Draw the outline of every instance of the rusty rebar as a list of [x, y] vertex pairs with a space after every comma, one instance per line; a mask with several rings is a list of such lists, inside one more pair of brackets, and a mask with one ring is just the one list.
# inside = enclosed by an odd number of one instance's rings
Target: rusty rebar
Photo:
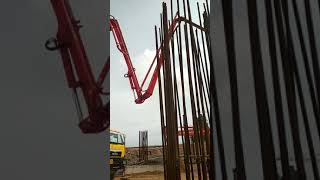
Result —
[[234, 171], [235, 172], [235, 176], [237, 180], [245, 180], [246, 178], [245, 163], [244, 159], [242, 139], [240, 122], [238, 90], [237, 73], [236, 61], [235, 48], [233, 16], [233, 11], [232, 13], [233, 5], [233, 0], [223, 0], [222, 3], [223, 18], [225, 35], [226, 46], [228, 62], [229, 71], [229, 75], [231, 95], [231, 99], [232, 107], [231, 106], [232, 113], [233, 131], [234, 145], [235, 153], [236, 167]]
[[[166, 159], [166, 155], [165, 151], [166, 147], [165, 142], [166, 141], [165, 134], [164, 114], [163, 105], [163, 95], [162, 88], [161, 75], [161, 71], [159, 67], [158, 72], [158, 81], [159, 97], [160, 115], [161, 123], [162, 145], [163, 157], [164, 175], [166, 178], [166, 164], [165, 166]], [[157, 26], [155, 26], [155, 35], [156, 49], [160, 48], [159, 47], [158, 39]], [[157, 64], [161, 63], [160, 62], [158, 55], [157, 58]]]
[[258, 120], [258, 124], [260, 141], [260, 145], [262, 160], [263, 171], [264, 179], [277, 179], [278, 177], [275, 156], [274, 145], [272, 136], [272, 132], [270, 119], [269, 106], [267, 96], [266, 88], [264, 71], [263, 66], [261, 48], [261, 41], [259, 36], [258, 15], [257, 8], [257, 4], [256, 0], [247, 0], [249, 19], [250, 44], [251, 50], [251, 56], [253, 72], [255, 92], [256, 96], [256, 105]]
[[168, 33], [168, 24], [167, 11], [167, 7], [165, 3], [162, 3], [163, 11], [163, 30], [164, 38], [163, 51], [162, 51], [164, 59], [164, 67], [165, 71], [164, 78], [166, 83], [165, 84], [165, 95], [166, 123], [167, 121], [166, 128], [166, 132], [167, 136], [166, 136], [168, 144], [167, 151], [167, 157], [169, 161], [167, 161], [167, 168], [168, 174], [167, 178], [170, 180], [174, 180], [178, 179], [180, 173], [180, 169], [178, 169], [177, 165], [177, 147], [176, 136], [177, 136], [175, 126], [176, 121], [176, 117], [174, 113], [174, 103], [173, 99], [174, 99], [172, 83], [171, 63], [170, 54], [169, 44], [167, 41], [170, 39], [166, 37]]

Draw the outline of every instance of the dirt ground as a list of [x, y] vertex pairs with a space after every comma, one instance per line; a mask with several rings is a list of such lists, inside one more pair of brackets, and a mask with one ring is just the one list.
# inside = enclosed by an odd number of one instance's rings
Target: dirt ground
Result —
[[[135, 164], [139, 162], [139, 148], [135, 147], [131, 147], [133, 148], [127, 148], [126, 151], [126, 159], [128, 160], [128, 164]], [[148, 159], [151, 160], [155, 158], [157, 159], [160, 158], [162, 159], [162, 147], [160, 146], [152, 146], [148, 147]], [[147, 163], [151, 163], [150, 161]], [[157, 162], [160, 163], [162, 162]]]
[[[164, 180], [163, 172], [159, 171], [155, 172], [147, 172], [143, 173], [131, 174], [126, 176], [120, 177], [115, 177], [115, 179], [113, 180]], [[182, 172], [181, 175], [181, 180], [186, 180], [185, 173]], [[197, 179], [197, 176], [196, 173], [194, 178]]]
[[115, 179], [113, 180], [127, 180], [125, 179], [130, 180], [164, 180], [163, 173], [164, 172], [158, 171], [156, 172], [148, 172], [133, 174], [127, 175], [123, 177], [115, 177]]
[[[128, 171], [130, 174], [121, 175], [119, 174], [115, 176], [114, 180], [164, 180], [164, 173], [161, 169], [161, 171], [156, 170], [151, 172], [149, 168], [145, 168], [146, 172], [140, 172], [141, 170], [140, 168], [139, 173], [137, 171], [133, 171], [137, 173], [132, 173], [132, 171]], [[162, 165], [162, 156], [163, 150], [162, 152], [162, 147], [156, 146], [150, 146], [152, 147], [148, 147], [149, 155], [149, 160], [145, 165], [149, 166], [158, 165]], [[126, 149], [127, 153], [128, 167], [131, 167], [132, 164], [135, 164], [139, 162], [138, 154], [139, 150], [138, 148], [134, 147]], [[181, 179], [184, 180], [186, 179], [185, 174], [185, 172], [182, 161], [181, 163]], [[194, 166], [194, 172], [195, 177], [193, 178], [197, 179], [196, 166]], [[183, 152], [182, 149], [182, 145], [179, 149], [182, 155]], [[150, 160], [150, 159], [154, 159], [155, 160]]]
[[[159, 168], [159, 165], [146, 165], [144, 166], [139, 166], [139, 173], [128, 173], [126, 174], [118, 173], [114, 179], [115, 180], [156, 180], [164, 180], [164, 172], [163, 170], [155, 170]], [[182, 167], [180, 170], [181, 176], [181, 180], [186, 180], [186, 176], [185, 171]], [[197, 172], [197, 168], [198, 167], [194, 166], [194, 178], [197, 179], [198, 179]], [[156, 166], [155, 168], [151, 168], [150, 166]], [[154, 170], [149, 171], [151, 170], [149, 169], [154, 169]], [[138, 172], [137, 170], [134, 172]], [[141, 171], [142, 169], [142, 173]], [[131, 170], [130, 172], [132, 172]]]

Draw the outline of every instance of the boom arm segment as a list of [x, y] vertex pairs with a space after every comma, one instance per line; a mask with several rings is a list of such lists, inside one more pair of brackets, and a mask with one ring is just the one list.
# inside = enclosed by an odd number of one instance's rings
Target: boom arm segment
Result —
[[[73, 15], [68, 0], [50, 0], [58, 21], [58, 31], [56, 37], [51, 39], [46, 42], [47, 49], [52, 50], [59, 50], [61, 55], [69, 87], [72, 89], [76, 99], [76, 104], [79, 110], [80, 121], [79, 126], [83, 133], [98, 133], [103, 131], [109, 127], [109, 103], [104, 104], [100, 95], [103, 95], [102, 86], [103, 81], [106, 75], [109, 71], [109, 59], [106, 63], [97, 81], [95, 79], [82, 41], [80, 36], [79, 29], [82, 27], [78, 24], [81, 22], [76, 20]], [[88, 117], [83, 118], [81, 109], [77, 94], [77, 88], [80, 88], [83, 94], [88, 110]]]
[[[129, 78], [129, 83], [130, 81], [131, 88], [135, 93], [136, 98], [135, 101], [138, 105], [142, 103], [153, 94], [154, 89], [158, 78], [158, 71], [161, 67], [164, 61], [161, 50], [164, 44], [165, 43], [169, 43], [169, 41], [172, 37], [176, 29], [178, 24], [183, 21], [203, 31], [206, 29], [190, 21], [183, 17], [178, 16], [178, 13], [174, 18], [168, 30], [168, 35], [164, 37], [168, 37], [161, 42], [161, 46], [157, 49], [156, 54], [148, 71], [143, 81], [141, 87], [138, 81], [129, 53], [118, 22], [114, 17], [110, 17], [110, 31], [112, 31], [118, 50], [122, 53], [128, 68], [128, 73], [124, 76]], [[146, 80], [148, 78], [149, 74], [157, 59], [158, 56], [159, 60], [159, 64], [156, 64], [155, 68], [150, 81], [149, 85], [145, 91], [142, 90]]]

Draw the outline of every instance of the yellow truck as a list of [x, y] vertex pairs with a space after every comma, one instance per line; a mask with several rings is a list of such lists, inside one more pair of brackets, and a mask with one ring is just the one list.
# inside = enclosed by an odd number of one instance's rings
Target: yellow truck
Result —
[[124, 170], [125, 164], [125, 156], [126, 152], [125, 145], [125, 134], [122, 133], [118, 131], [110, 129], [110, 163], [109, 161], [110, 166], [110, 170], [115, 173], [116, 171], [120, 170]]

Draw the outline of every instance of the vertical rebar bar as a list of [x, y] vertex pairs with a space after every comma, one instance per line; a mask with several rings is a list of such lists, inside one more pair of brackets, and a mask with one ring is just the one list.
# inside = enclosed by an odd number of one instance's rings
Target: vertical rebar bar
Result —
[[[287, 3], [274, 0], [274, 4], [276, 15], [278, 32], [279, 42], [281, 51], [282, 68], [285, 84], [287, 103], [289, 113], [289, 117], [291, 128], [293, 143], [296, 163], [298, 171], [299, 177], [301, 179], [306, 179], [305, 172], [304, 164], [300, 138], [300, 131], [298, 126], [297, 113], [296, 101], [294, 79], [293, 80], [292, 57], [292, 50], [290, 47], [292, 44], [291, 34], [289, 32], [290, 27], [288, 17], [288, 12]], [[285, 16], [283, 21], [282, 16]], [[284, 29], [286, 29], [286, 34], [284, 30]]]
[[[164, 127], [165, 129], [164, 120], [163, 102], [162, 88], [161, 77], [161, 72], [159, 67], [158, 72], [158, 81], [159, 97], [160, 115], [161, 122], [161, 126], [162, 142], [162, 149], [163, 161], [164, 173], [164, 177], [166, 177], [166, 168], [165, 161], [166, 163], [165, 143], [166, 139], [165, 136]], [[159, 47], [158, 40], [157, 26], [155, 26], [155, 35], [156, 49], [160, 48]], [[161, 63], [160, 62], [158, 55], [157, 58], [157, 64]]]
[[234, 33], [233, 16], [233, 11], [232, 13], [233, 1], [231, 0], [222, 0], [223, 21], [224, 25], [225, 37], [227, 53], [229, 72], [230, 87], [231, 91], [232, 110], [233, 130], [234, 145], [235, 151], [236, 167], [234, 171], [235, 173], [235, 177], [239, 180], [245, 180], [246, 178], [245, 165], [242, 140], [239, 109], [238, 89], [237, 76], [236, 58], [235, 51]]
[[250, 42], [251, 52], [251, 56], [253, 72], [255, 92], [256, 98], [256, 105], [258, 120], [258, 124], [260, 139], [260, 147], [262, 159], [263, 171], [264, 178], [265, 180], [278, 178], [277, 170], [275, 158], [274, 146], [271, 127], [269, 108], [267, 97], [265, 81], [261, 50], [261, 46], [260, 42], [258, 22], [257, 4], [256, 0], [247, 0], [247, 4], [249, 23]]
[[169, 161], [167, 161], [167, 166], [168, 174], [167, 178], [170, 180], [177, 180], [179, 176], [180, 172], [177, 161], [177, 147], [176, 136], [177, 136], [175, 126], [176, 121], [176, 117], [174, 113], [174, 105], [173, 98], [174, 100], [172, 82], [171, 64], [169, 44], [168, 41], [169, 41], [168, 32], [168, 27], [167, 8], [166, 3], [162, 3], [163, 11], [163, 32], [164, 36], [163, 51], [162, 51], [164, 59], [164, 65], [165, 71], [164, 78], [166, 83], [165, 86], [165, 99], [166, 119], [167, 123], [166, 130], [168, 144], [167, 157]]
[[[211, 180], [216, 178], [216, 173], [215, 162], [217, 162], [214, 157], [214, 133], [213, 129], [215, 126], [216, 130], [217, 140], [218, 146], [219, 156], [221, 171], [221, 175], [223, 180], [226, 180], [227, 178], [226, 166], [225, 161], [225, 155], [221, 125], [220, 114], [217, 91], [215, 77], [215, 72], [213, 66], [213, 58], [211, 46], [210, 30], [210, 26], [208, 18], [208, 15], [206, 11], [204, 11], [203, 15], [204, 23], [203, 23], [205, 30], [206, 28], [205, 34], [206, 44], [208, 52], [208, 59], [210, 67], [211, 72], [210, 75], [210, 97], [209, 99], [211, 103], [210, 103], [213, 107], [213, 111], [211, 107], [210, 110], [209, 122], [210, 126], [210, 151], [209, 156], [210, 154], [209, 176]], [[214, 127], [213, 120], [213, 115], [215, 118], [215, 125]]]
[[311, 162], [313, 170], [314, 179], [317, 180], [319, 180], [319, 172], [314, 148], [314, 144], [312, 138], [310, 127], [308, 120], [308, 117], [305, 102], [302, 89], [301, 82], [299, 75], [295, 58], [295, 54], [294, 57], [294, 69], [296, 85], [297, 87], [299, 100], [300, 104], [300, 108], [302, 113], [302, 117], [305, 129], [306, 136], [309, 152], [311, 158]]
[[269, 51], [271, 64], [272, 76], [273, 87], [276, 117], [277, 126], [280, 150], [280, 154], [283, 180], [289, 180], [289, 165], [288, 150], [286, 136], [286, 131], [284, 117], [282, 101], [281, 96], [282, 98], [281, 92], [279, 72], [278, 61], [276, 46], [276, 42], [274, 28], [274, 22], [273, 17], [271, 0], [265, 0], [265, 4], [267, 23], [268, 33]]
[[302, 28], [301, 22], [298, 10], [298, 8], [296, 0], [292, 0], [292, 4], [294, 12], [294, 15], [296, 23], [297, 31], [298, 31], [299, 43], [301, 48], [301, 52], [303, 57], [303, 61], [305, 69], [307, 80], [308, 88], [311, 98], [312, 106], [316, 124], [319, 139], [320, 141], [320, 123], [319, 104], [318, 106], [315, 90], [313, 84], [314, 84], [312, 78], [311, 71], [309, 65], [309, 59], [307, 54], [307, 50], [305, 44]]
[[[312, 19], [312, 13], [311, 9], [310, 0], [304, 0], [305, 14], [306, 18], [307, 28], [309, 40], [311, 55], [312, 59], [314, 79], [317, 94], [317, 98], [318, 106], [320, 103], [320, 78], [319, 59], [316, 44], [316, 39], [314, 29], [314, 25]], [[317, 119], [317, 125], [319, 136], [320, 138], [320, 119]]]
[[[193, 87], [193, 83], [191, 73], [191, 67], [189, 49], [189, 45], [187, 25], [184, 25], [185, 39], [186, 52], [187, 68], [188, 75], [189, 89], [189, 94], [191, 102], [191, 109], [192, 113], [191, 115], [193, 123], [194, 133], [193, 140], [194, 152], [197, 158], [199, 156], [198, 147], [198, 137], [196, 121], [196, 112], [194, 99], [193, 94], [194, 96]], [[202, 176], [200, 171], [201, 167], [199, 160], [196, 158], [197, 169], [198, 177], [199, 178], [201, 179]]]

